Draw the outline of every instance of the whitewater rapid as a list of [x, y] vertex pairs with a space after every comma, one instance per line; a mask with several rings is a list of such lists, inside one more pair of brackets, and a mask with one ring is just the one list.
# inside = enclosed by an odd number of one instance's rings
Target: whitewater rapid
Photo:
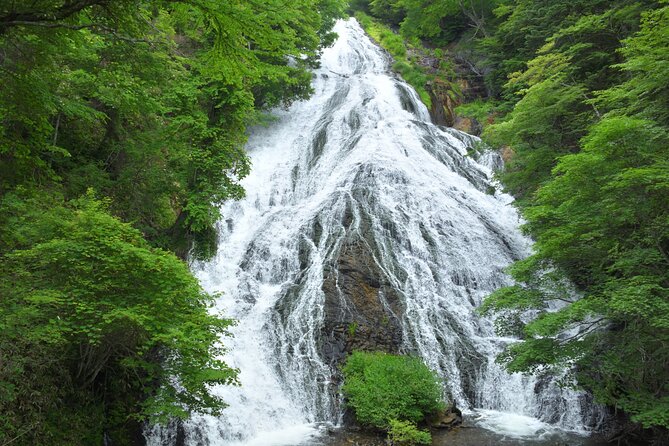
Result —
[[[275, 111], [276, 120], [266, 127], [253, 128], [246, 148], [252, 161], [252, 173], [242, 181], [247, 198], [226, 204], [221, 211], [219, 252], [212, 261], [192, 266], [207, 292], [223, 293], [214, 311], [238, 321], [231, 338], [222, 339], [228, 350], [223, 360], [240, 370], [241, 387], [217, 387], [212, 390], [229, 404], [222, 417], [194, 416], [183, 427], [186, 445], [279, 445], [318, 444], [319, 426], [340, 424], [342, 412], [336, 367], [323, 354], [323, 328], [328, 297], [323, 290], [323, 281], [342, 279], [335, 269], [344, 246], [354, 242], [366, 249], [388, 288], [397, 296], [398, 303], [383, 301], [388, 298], [380, 291], [377, 297], [401, 329], [401, 351], [420, 355], [445, 380], [444, 393], [486, 428], [521, 438], [556, 429], [583, 431], [589, 408], [580, 394], [559, 387], [548, 379], [507, 374], [493, 360], [508, 340], [496, 337], [492, 323], [475, 312], [485, 296], [510, 281], [504, 270], [510, 263], [529, 254], [532, 245], [518, 232], [520, 221], [509, 196], [499, 192], [491, 169], [501, 162], [494, 153], [477, 154], [478, 139], [454, 130], [435, 126], [413, 89], [391, 72], [389, 57], [368, 38], [354, 19], [337, 23], [338, 42], [323, 52], [320, 68], [314, 71], [312, 98]], [[176, 430], [155, 428], [149, 435], [150, 444], [176, 444]], [[353, 314], [344, 289], [339, 287], [342, 317]]]

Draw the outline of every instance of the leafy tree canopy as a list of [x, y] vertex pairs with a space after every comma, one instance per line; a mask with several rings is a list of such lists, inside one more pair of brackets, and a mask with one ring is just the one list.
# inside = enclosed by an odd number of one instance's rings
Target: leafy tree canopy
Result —
[[[616, 5], [598, 14], [585, 14], [554, 34], [520, 74], [513, 76], [511, 82], [525, 82], [521, 97], [506, 121], [488, 129], [493, 141], [510, 143], [515, 153], [508, 173], [502, 175], [507, 185], [522, 198], [520, 204], [527, 221], [524, 230], [536, 239], [534, 255], [510, 268], [517, 285], [496, 291], [485, 303], [483, 310], [501, 312], [499, 328], [506, 332], [520, 330], [525, 341], [514, 345], [500, 358], [513, 371], [532, 371], [546, 367], [572, 369], [579, 384], [592, 392], [598, 401], [621, 409], [647, 428], [669, 427], [669, 390], [667, 376], [669, 329], [669, 163], [669, 129], [664, 111], [666, 107], [666, 66], [669, 59], [668, 6], [643, 11], [641, 3]], [[519, 323], [531, 314], [535, 315], [528, 324]]]
[[[34, 196], [13, 193], [5, 196], [0, 205], [2, 220], [0, 236], [5, 247], [0, 268], [1, 318], [0, 354], [3, 358], [0, 369], [0, 403], [3, 427], [0, 439], [7, 441], [26, 427], [32, 427], [21, 440], [39, 444], [77, 443], [79, 425], [91, 420], [86, 413], [71, 413], [73, 408], [91, 406], [102, 399], [115, 410], [124, 410], [118, 419], [107, 413], [109, 425], [122, 424], [127, 417], [162, 419], [187, 416], [191, 411], [218, 412], [225, 403], [210, 393], [207, 384], [236, 384], [236, 372], [218, 359], [223, 349], [217, 343], [232, 322], [212, 315], [207, 310], [212, 298], [204, 293], [186, 265], [172, 254], [150, 247], [137, 230], [108, 214], [104, 204], [89, 195], [67, 203], [57, 196]], [[133, 392], [145, 395], [142, 402], [133, 401]], [[67, 400], [82, 398], [78, 403], [70, 402], [65, 409], [61, 399]], [[80, 433], [87, 434], [94, 429], [86, 428]]]
[[185, 255], [192, 240], [199, 241], [202, 255], [210, 255], [213, 226], [218, 217], [218, 205], [227, 198], [239, 198], [244, 194], [238, 182], [251, 168], [242, 149], [246, 126], [256, 120], [258, 110], [308, 96], [311, 91], [308, 67], [313, 64], [322, 45], [331, 43], [334, 36], [329, 30], [344, 8], [341, 0], [319, 0], [246, 2], [209, 0], [147, 2], [138, 0], [117, 1], [74, 1], [5, 2], [0, 10], [0, 44], [5, 54], [0, 65], [0, 121], [1, 191], [7, 191], [21, 184], [62, 183], [69, 198], [81, 195], [90, 185], [113, 199], [113, 211], [132, 222], [154, 242]]

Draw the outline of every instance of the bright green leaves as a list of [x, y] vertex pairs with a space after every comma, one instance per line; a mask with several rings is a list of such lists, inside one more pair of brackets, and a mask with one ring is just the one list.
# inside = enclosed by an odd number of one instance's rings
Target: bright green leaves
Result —
[[623, 42], [624, 46], [619, 50], [626, 59], [616, 67], [627, 73], [628, 79], [620, 85], [608, 90], [599, 92], [600, 99], [599, 103], [613, 109], [613, 113], [625, 112], [638, 114], [646, 118], [651, 119], [663, 125], [669, 124], [669, 91], [666, 80], [669, 75], [669, 68], [666, 61], [669, 56], [669, 6], [664, 6], [658, 9], [645, 12], [641, 22], [642, 28], [639, 33], [630, 37]]
[[521, 198], [528, 196], [543, 182], [548, 178], [558, 156], [575, 151], [582, 131], [583, 123], [591, 120], [594, 114], [591, 108], [583, 104], [583, 91], [580, 87], [566, 85], [560, 77], [552, 76], [547, 79], [531, 85], [522, 98], [516, 105], [508, 119], [501, 123], [488, 127], [485, 136], [494, 144], [510, 144], [513, 148], [514, 154], [503, 175], [505, 186], [512, 192]]
[[347, 399], [347, 405], [355, 411], [356, 418], [361, 424], [390, 431], [390, 435], [405, 438], [410, 445], [412, 440], [424, 445], [425, 433], [417, 430], [416, 424], [423, 422], [443, 408], [441, 387], [438, 377], [417, 357], [393, 355], [382, 353], [353, 352], [348, 358], [342, 370], [344, 377], [343, 391]]
[[505, 184], [520, 200], [531, 199], [533, 194], [551, 175], [551, 171], [560, 155], [578, 152], [581, 138], [585, 136], [590, 125], [604, 114], [601, 100], [595, 100], [598, 91], [616, 85], [622, 78], [615, 67], [621, 60], [618, 50], [623, 39], [631, 35], [638, 25], [644, 3], [613, 2], [554, 2], [550, 4], [528, 0], [521, 1], [498, 30], [489, 46], [506, 55], [506, 59], [498, 62], [496, 69], [504, 71], [510, 78], [504, 87], [504, 96], [516, 104], [513, 110], [502, 122], [487, 128], [486, 136], [495, 144], [512, 146], [514, 154], [503, 177]]
[[[577, 367], [579, 383], [593, 392], [599, 401], [621, 407], [647, 426], [665, 417], [666, 382], [651, 373], [667, 376], [664, 366], [669, 359], [669, 258], [666, 254], [669, 243], [669, 194], [667, 189], [669, 133], [654, 122], [634, 117], [607, 116], [591, 128], [582, 142], [580, 152], [562, 157], [532, 199], [524, 202], [527, 224], [525, 230], [536, 239], [535, 254], [514, 266], [510, 271], [519, 284], [495, 292], [484, 305], [484, 311], [501, 311], [501, 327], [507, 326], [509, 320], [518, 320], [529, 309], [543, 310], [521, 328], [524, 341], [511, 346], [500, 359], [513, 371], [534, 371], [544, 366]], [[554, 294], [561, 275], [575, 283], [580, 292]], [[639, 368], [653, 372], [639, 374]]]
[[[218, 342], [232, 322], [209, 314], [208, 308], [212, 298], [205, 294], [184, 263], [171, 254], [149, 247], [138, 231], [108, 214], [102, 204], [89, 197], [67, 203], [31, 201], [37, 212], [28, 215], [20, 223], [13, 220], [2, 226], [12, 235], [14, 229], [25, 225], [48, 226], [50, 231], [15, 238], [15, 249], [2, 256], [0, 288], [3, 296], [0, 324], [4, 328], [0, 346], [3, 357], [13, 347], [24, 346], [12, 354], [28, 367], [42, 360], [33, 351], [52, 350], [51, 367], [73, 371], [68, 386], [60, 390], [71, 393], [98, 387], [109, 403], [123, 400], [130, 388], [147, 396], [141, 411], [136, 404], [126, 408], [126, 415], [141, 418], [149, 416], [164, 420], [172, 416], [185, 416], [192, 411], [217, 413], [225, 404], [209, 393], [208, 384], [236, 384], [236, 372], [217, 359], [223, 351]], [[3, 370], [2, 380], [21, 387], [20, 394], [29, 393], [34, 380], [45, 379], [37, 375], [26, 381], [21, 373]], [[3, 202], [3, 211], [16, 215], [23, 203], [20, 197], [13, 196]], [[25, 403], [20, 395], [4, 399], [3, 413]], [[55, 392], [45, 410], [55, 410], [59, 403]], [[36, 438], [47, 433], [41, 428], [32, 434]], [[119, 395], [106, 393], [124, 387]], [[17, 416], [28, 417], [34, 416], [28, 411]], [[160, 366], [155, 360], [157, 355], [163, 358]]]
[[[210, 255], [215, 247], [213, 229], [221, 202], [243, 196], [239, 181], [249, 172], [249, 164], [243, 149], [247, 125], [255, 120], [259, 110], [308, 97], [311, 92], [309, 67], [314, 64], [321, 48], [334, 40], [330, 28], [343, 11], [342, 0], [317, 0], [248, 2], [208, 0], [150, 2], [126, 0], [113, 3], [95, 1], [70, 4], [45, 1], [33, 6], [13, 4], [0, 12], [0, 46], [7, 51], [1, 65], [0, 117], [1, 191], [10, 190], [20, 184], [52, 182], [62, 183], [68, 196], [78, 196], [91, 186], [114, 199], [113, 212], [134, 223], [152, 242], [185, 255], [195, 241], [198, 256]], [[13, 22], [20, 16], [22, 24]]]
[[609, 305], [612, 319], [623, 318], [639, 318], [645, 320], [652, 327], [663, 330], [669, 329], [669, 290], [663, 277], [650, 275], [644, 276], [640, 275], [618, 280], [613, 284], [608, 284], [605, 293], [610, 296]]
[[399, 27], [403, 36], [409, 39], [423, 39], [428, 40], [434, 44], [444, 45], [455, 39], [469, 28], [473, 29], [474, 34], [484, 35], [486, 31], [486, 21], [492, 17], [492, 12], [498, 4], [498, 0], [474, 0], [465, 2], [454, 0], [359, 0], [351, 3], [350, 8], [354, 11], [368, 13], [394, 27]]
[[[669, 360], [669, 205], [669, 135], [666, 116], [667, 7], [651, 2], [556, 2], [517, 1], [495, 36], [497, 49], [504, 49], [524, 33], [524, 45], [511, 52], [526, 63], [524, 69], [512, 74], [505, 91], [521, 96], [505, 121], [487, 128], [486, 135], [497, 145], [510, 145], [514, 153], [502, 178], [507, 188], [519, 197], [518, 203], [527, 221], [522, 229], [536, 240], [534, 254], [509, 269], [517, 284], [494, 292], [483, 305], [482, 311], [498, 313], [497, 326], [501, 333], [518, 335], [523, 340], [508, 347], [499, 359], [512, 371], [531, 372], [547, 368], [572, 370], [579, 384], [594, 394], [597, 401], [622, 409], [646, 427], [667, 426], [667, 371]], [[537, 20], [549, 16], [558, 21]]]
[[426, 431], [419, 430], [414, 423], [407, 421], [402, 421], [394, 419], [390, 421], [390, 427], [388, 433], [388, 439], [394, 444], [401, 446], [406, 446], [420, 444], [428, 445], [432, 444], [432, 439], [430, 433]]
[[501, 288], [488, 297], [480, 309], [483, 313], [487, 313], [504, 310], [511, 310], [524, 311], [532, 309], [543, 309], [545, 304], [544, 294], [538, 290], [515, 285], [510, 287]]
[[401, 25], [402, 33], [409, 38], [414, 37], [429, 39], [443, 44], [449, 39], [454, 38], [458, 32], [462, 30], [466, 24], [461, 7], [461, 2], [452, 0], [446, 1], [424, 0], [401, 0], [401, 4], [406, 12], [406, 16]]

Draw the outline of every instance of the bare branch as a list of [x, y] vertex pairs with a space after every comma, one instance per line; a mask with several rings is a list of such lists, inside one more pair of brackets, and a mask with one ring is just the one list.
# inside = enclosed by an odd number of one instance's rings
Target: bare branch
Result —
[[559, 339], [560, 344], [564, 345], [573, 340], [577, 340], [582, 338], [593, 331], [597, 328], [599, 323], [606, 321], [606, 318], [599, 318], [588, 324], [583, 329], [583, 324], [580, 328], [579, 332], [569, 337], [563, 339]]

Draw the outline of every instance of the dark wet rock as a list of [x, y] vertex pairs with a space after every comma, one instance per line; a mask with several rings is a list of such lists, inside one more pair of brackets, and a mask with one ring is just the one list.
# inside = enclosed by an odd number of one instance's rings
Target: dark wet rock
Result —
[[346, 243], [342, 246], [334, 266], [324, 280], [322, 289], [325, 295], [325, 317], [323, 353], [328, 362], [333, 363], [341, 361], [346, 354], [354, 350], [379, 350], [398, 354], [402, 341], [402, 330], [396, 315], [402, 312], [399, 293], [391, 287], [383, 273], [377, 265], [367, 241], [354, 235], [347, 239]]
[[462, 412], [453, 404], [452, 406], [444, 410], [439, 412], [431, 421], [430, 426], [436, 429], [452, 429], [462, 424], [463, 420]]
[[411, 96], [408, 85], [403, 84], [399, 83], [395, 86], [397, 87], [401, 105], [403, 109], [415, 115], [417, 112], [415, 104]]
[[444, 74], [440, 68], [444, 62], [439, 58], [427, 55], [416, 49], [412, 49], [410, 57], [415, 63], [434, 76], [434, 80], [427, 84], [426, 88], [431, 100], [430, 114], [434, 124], [456, 128], [474, 135], [480, 135], [482, 127], [476, 120], [459, 116], [455, 111], [456, 106], [478, 99], [490, 97], [490, 93], [487, 89], [484, 78], [484, 73], [466, 58], [461, 55], [448, 54], [444, 56], [445, 62], [453, 66], [453, 77], [443, 78]]
[[431, 423], [431, 427], [441, 429], [451, 429], [458, 425], [462, 423], [462, 418], [453, 413], [446, 413], [442, 414]]
[[483, 128], [480, 122], [476, 119], [472, 117], [466, 117], [460, 116], [456, 114], [454, 118], [453, 127], [458, 130], [465, 132], [472, 135], [481, 135]]
[[346, 428], [347, 429], [338, 429], [331, 433], [330, 436], [322, 441], [321, 445], [326, 446], [388, 446], [386, 439], [386, 435], [382, 433], [370, 432], [363, 431]]
[[[389, 279], [379, 266], [375, 257], [378, 251], [374, 245], [374, 238], [371, 233], [371, 222], [368, 216], [363, 215], [355, 216], [353, 210], [349, 207], [342, 217], [342, 225], [350, 231], [326, 271], [322, 287], [325, 298], [325, 319], [322, 331], [322, 353], [327, 362], [335, 366], [349, 353], [355, 350], [377, 350], [398, 354], [402, 344], [402, 328], [397, 315], [403, 314], [403, 301], [399, 292], [391, 286]], [[355, 231], [349, 229], [356, 218], [358, 226]]]
[[449, 83], [436, 78], [433, 82], [429, 83], [426, 87], [431, 100], [430, 115], [434, 124], [451, 127], [455, 124], [455, 107], [459, 104], [453, 98], [453, 90]]

